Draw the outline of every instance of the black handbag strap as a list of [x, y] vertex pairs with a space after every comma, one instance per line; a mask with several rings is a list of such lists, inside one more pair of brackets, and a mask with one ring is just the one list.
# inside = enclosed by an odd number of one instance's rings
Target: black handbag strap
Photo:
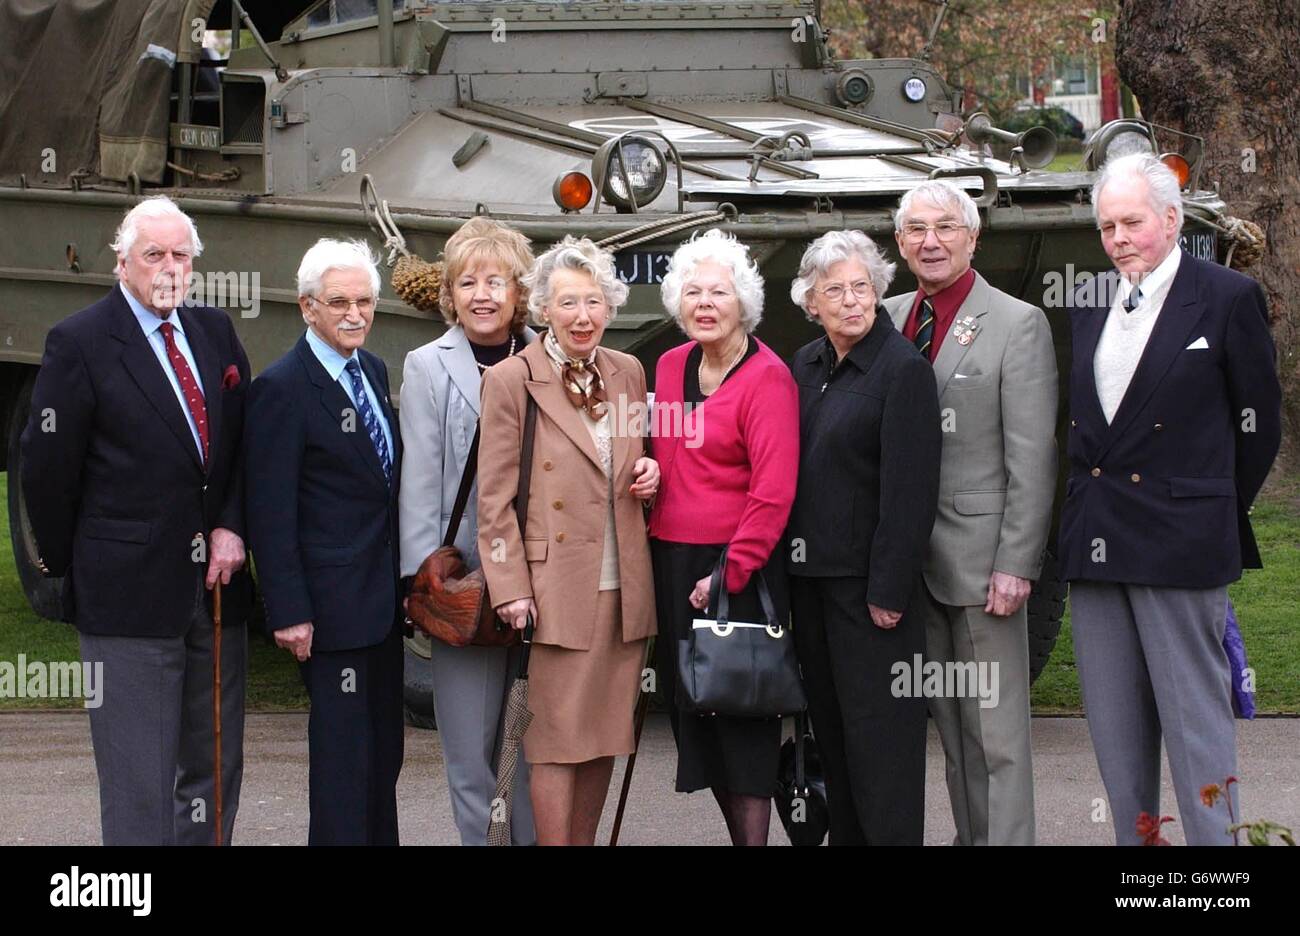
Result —
[[465, 512], [477, 469], [477, 459], [481, 430], [481, 422], [477, 424], [454, 504], [448, 527], [441, 545], [445, 547], [453, 545]]
[[[709, 607], [715, 609], [715, 618], [719, 626], [725, 626], [729, 620], [729, 595], [725, 585], [726, 562], [728, 555], [728, 546], [724, 546], [714, 569], [710, 585]], [[760, 569], [754, 574], [760, 606], [768, 626], [779, 628], [782, 626], [778, 618], [773, 600], [762, 572]]]
[[526, 411], [521, 450], [521, 458], [515, 507], [522, 540], [526, 527], [537, 418], [538, 407], [531, 394], [527, 394]]
[[[515, 505], [522, 544], [526, 528], [528, 504], [529, 500], [538, 408], [532, 396], [525, 391], [527, 403], [523, 434], [520, 469]], [[530, 614], [522, 638], [522, 647], [519, 655], [518, 668], [518, 678], [527, 680], [531, 645], [534, 632], [534, 624]]]
[[807, 730], [805, 712], [798, 712], [795, 717], [795, 794], [806, 798], [809, 794], [809, 788], [806, 779], [805, 744], [805, 734]]

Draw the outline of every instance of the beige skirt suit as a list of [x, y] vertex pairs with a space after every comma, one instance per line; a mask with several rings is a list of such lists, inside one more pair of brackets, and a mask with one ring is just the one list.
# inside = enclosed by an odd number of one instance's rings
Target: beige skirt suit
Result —
[[[573, 403], [563, 389], [559, 367], [540, 340], [485, 372], [482, 384], [479, 466], [479, 552], [493, 605], [532, 596], [538, 609], [530, 666], [529, 707], [535, 716], [522, 742], [528, 763], [579, 763], [601, 757], [630, 754], [634, 749], [633, 714], [640, 687], [647, 640], [656, 630], [650, 555], [642, 502], [630, 493], [636, 460], [647, 453], [639, 428], [645, 424], [646, 383], [641, 363], [629, 355], [599, 347], [594, 354], [610, 406], [598, 422]], [[538, 411], [525, 532], [522, 536], [514, 508], [520, 468], [527, 398], [536, 400]]]

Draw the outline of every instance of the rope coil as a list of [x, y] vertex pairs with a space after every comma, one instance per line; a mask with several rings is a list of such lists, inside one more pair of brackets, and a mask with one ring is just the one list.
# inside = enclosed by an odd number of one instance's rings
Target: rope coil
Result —
[[1215, 229], [1230, 242], [1224, 264], [1239, 271], [1252, 267], [1262, 258], [1267, 242], [1266, 234], [1260, 225], [1252, 221], [1228, 215], [1224, 212], [1202, 205], [1189, 205], [1185, 203], [1185, 208], [1190, 208], [1197, 218]]
[[406, 303], [417, 310], [436, 315], [441, 313], [439, 299], [444, 269], [443, 262], [430, 262], [411, 252], [392, 215], [387, 200], [380, 198], [372, 177], [366, 173], [361, 180], [360, 200], [369, 226], [384, 239], [383, 249], [388, 251], [386, 264], [391, 267], [390, 282], [396, 294]]

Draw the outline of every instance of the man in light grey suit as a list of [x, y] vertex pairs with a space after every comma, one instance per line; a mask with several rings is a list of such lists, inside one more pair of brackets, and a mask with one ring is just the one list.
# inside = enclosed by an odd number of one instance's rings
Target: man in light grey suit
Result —
[[[481, 371], [534, 341], [537, 335], [523, 324], [527, 300], [518, 280], [533, 262], [524, 236], [486, 218], [467, 221], [446, 243], [440, 304], [450, 329], [439, 338], [408, 353], [404, 365], [399, 414], [405, 448], [399, 502], [401, 576], [414, 577], [424, 559], [443, 543], [478, 423]], [[431, 640], [431, 662], [438, 732], [449, 784], [453, 814], [463, 845], [485, 845], [492, 814], [498, 730], [505, 695], [513, 669], [508, 648], [475, 646], [453, 647]], [[512, 843], [525, 846], [535, 842], [527, 765], [520, 764], [511, 813]], [[476, 480], [454, 540], [470, 569], [478, 568]]]
[[884, 302], [896, 326], [933, 364], [938, 385], [943, 436], [938, 510], [923, 571], [927, 600], [917, 611], [926, 625], [926, 659], [965, 673], [965, 691], [956, 680], [929, 703], [945, 749], [947, 780], [959, 844], [1033, 844], [1035, 836], [1030, 742], [1028, 629], [1025, 602], [1041, 568], [1050, 521], [1056, 474], [1057, 371], [1050, 328], [1043, 311], [994, 288], [970, 267], [981, 224], [974, 201], [956, 185], [938, 180], [924, 182], [904, 195], [894, 219], [901, 254], [918, 280], [919, 290]]

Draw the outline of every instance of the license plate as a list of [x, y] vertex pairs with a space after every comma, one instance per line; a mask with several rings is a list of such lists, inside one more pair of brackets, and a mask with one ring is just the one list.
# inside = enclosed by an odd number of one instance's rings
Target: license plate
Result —
[[667, 271], [672, 255], [671, 251], [626, 251], [615, 256], [616, 270], [623, 283], [630, 285], [657, 285], [661, 283]]
[[1194, 257], [1211, 262], [1217, 262], [1217, 232], [1212, 230], [1195, 230], [1181, 233], [1179, 241], [1182, 248]]

